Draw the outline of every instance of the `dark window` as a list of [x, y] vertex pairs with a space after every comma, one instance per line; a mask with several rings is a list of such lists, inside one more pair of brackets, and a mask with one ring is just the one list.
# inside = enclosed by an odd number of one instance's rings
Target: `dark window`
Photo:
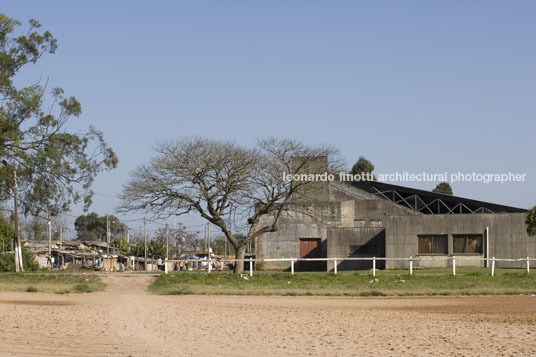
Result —
[[453, 253], [460, 254], [460, 253], [475, 254], [482, 254], [483, 250], [483, 236], [480, 234], [462, 234], [460, 235], [453, 235], [453, 241], [454, 245], [453, 249]]
[[448, 239], [448, 235], [418, 235], [418, 254], [448, 254], [448, 245], [447, 243]]

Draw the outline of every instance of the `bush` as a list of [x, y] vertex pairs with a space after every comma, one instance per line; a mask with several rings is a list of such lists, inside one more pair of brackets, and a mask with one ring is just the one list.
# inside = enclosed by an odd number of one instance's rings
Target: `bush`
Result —
[[74, 288], [76, 292], [90, 293], [94, 290], [87, 284], [83, 283], [81, 284], [77, 284]]
[[[35, 262], [34, 255], [27, 250], [24, 245], [22, 246], [23, 266], [25, 271], [38, 271], [39, 265]], [[8, 253], [0, 255], [0, 272], [15, 272], [14, 263], [14, 253]]]

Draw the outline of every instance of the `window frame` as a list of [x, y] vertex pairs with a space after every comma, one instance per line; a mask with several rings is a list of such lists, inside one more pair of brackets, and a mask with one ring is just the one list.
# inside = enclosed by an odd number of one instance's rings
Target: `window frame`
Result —
[[[448, 234], [421, 234], [417, 235], [417, 255], [424, 256], [448, 256], [449, 254], [449, 243]], [[431, 238], [432, 243], [431, 244], [431, 249], [432, 251], [434, 246], [435, 247], [434, 241], [440, 238], [445, 240], [445, 252], [439, 252], [421, 253], [419, 250], [419, 246], [420, 248], [419, 242], [421, 238]]]
[[[479, 256], [484, 254], [484, 238], [483, 234], [475, 233], [468, 233], [464, 234], [452, 234], [453, 250], [453, 255], [470, 255]], [[480, 240], [480, 252], [471, 253], [467, 252], [468, 244], [470, 236], [471, 237], [478, 237]], [[456, 245], [455, 244], [455, 240], [458, 238], [464, 238], [464, 252], [456, 252], [455, 249]]]

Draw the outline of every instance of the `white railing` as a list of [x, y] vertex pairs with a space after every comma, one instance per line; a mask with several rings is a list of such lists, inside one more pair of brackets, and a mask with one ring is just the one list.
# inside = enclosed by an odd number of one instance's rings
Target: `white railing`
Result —
[[256, 259], [252, 258], [242, 259], [191, 259], [169, 260], [164, 260], [165, 273], [168, 274], [168, 263], [191, 263], [195, 262], [198, 268], [201, 264], [207, 264], [207, 272], [211, 272], [213, 262], [226, 263], [249, 262], [249, 275], [253, 277], [253, 263], [262, 262], [290, 262], [291, 275], [295, 275], [295, 264], [298, 262], [333, 262], [333, 273], [337, 274], [338, 270], [337, 266], [339, 262], [348, 261], [372, 261], [372, 276], [376, 277], [377, 261], [405, 261], [409, 262], [409, 274], [413, 276], [413, 263], [423, 261], [452, 260], [452, 275], [456, 277], [456, 262], [460, 260], [477, 260], [491, 262], [491, 276], [495, 276], [495, 268], [496, 262], [525, 262], [526, 273], [530, 273], [530, 261], [536, 261], [536, 258], [494, 258], [487, 258], [475, 256], [432, 256], [434, 257], [418, 256], [420, 257], [399, 258], [373, 257], [319, 258], [274, 258]]

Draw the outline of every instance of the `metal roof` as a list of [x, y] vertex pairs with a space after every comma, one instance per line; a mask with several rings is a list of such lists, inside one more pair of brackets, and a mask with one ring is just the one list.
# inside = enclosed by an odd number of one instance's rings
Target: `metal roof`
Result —
[[519, 208], [454, 196], [428, 191], [374, 181], [360, 181], [358, 182], [352, 182], [352, 186], [382, 198], [420, 212], [426, 214], [456, 214], [479, 213], [514, 213], [527, 212], [526, 209]]

